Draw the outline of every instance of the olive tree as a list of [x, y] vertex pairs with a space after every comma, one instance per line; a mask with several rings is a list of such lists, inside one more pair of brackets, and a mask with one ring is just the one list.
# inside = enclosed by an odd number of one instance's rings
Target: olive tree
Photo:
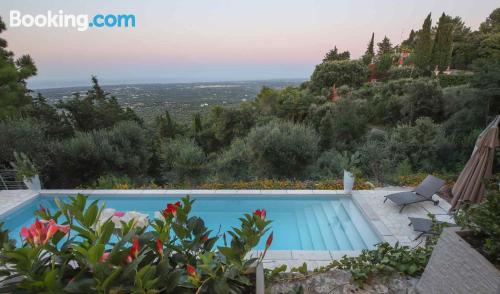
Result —
[[313, 129], [303, 124], [297, 124], [287, 121], [282, 121], [274, 120], [265, 125], [252, 129], [246, 139], [249, 146], [255, 157], [255, 163], [256, 173], [261, 176], [282, 178], [286, 177], [290, 178], [301, 177], [304, 173], [305, 168], [316, 160], [318, 149], [319, 137]]

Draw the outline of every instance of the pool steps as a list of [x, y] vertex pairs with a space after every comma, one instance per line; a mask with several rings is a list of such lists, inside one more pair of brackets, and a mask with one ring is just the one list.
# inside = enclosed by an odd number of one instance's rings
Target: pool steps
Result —
[[367, 247], [371, 247], [375, 244], [371, 244], [369, 240], [373, 240], [377, 238], [375, 234], [364, 228], [366, 222], [361, 213], [357, 207], [350, 207], [351, 203], [342, 200], [331, 202], [327, 205], [314, 204], [295, 211], [300, 242], [302, 248], [312, 248], [315, 250], [341, 250], [361, 250]]

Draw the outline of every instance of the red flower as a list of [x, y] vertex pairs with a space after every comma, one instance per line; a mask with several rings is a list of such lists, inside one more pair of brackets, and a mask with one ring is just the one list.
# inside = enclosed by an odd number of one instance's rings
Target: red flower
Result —
[[178, 200], [175, 204], [170, 204], [172, 203], [167, 204], [167, 206], [163, 211], [162, 213], [165, 218], [169, 216], [171, 216], [176, 217], [177, 213], [177, 208], [181, 206], [181, 204]]
[[140, 247], [139, 242], [137, 238], [134, 238], [132, 241], [132, 246], [130, 249], [129, 254], [127, 257], [127, 263], [129, 263], [133, 261], [137, 257], [139, 250], [140, 252]]
[[258, 216], [262, 219], [265, 219], [266, 215], [266, 211], [265, 209], [259, 210], [261, 209], [258, 209], [253, 213]]
[[164, 254], [164, 250], [162, 240], [161, 242], [160, 238], [157, 238], [156, 243], [156, 248], [160, 255], [163, 256]]
[[193, 276], [191, 277], [196, 277], [197, 273], [196, 272], [196, 268], [193, 266], [189, 264], [187, 264], [187, 271], [188, 275]]
[[266, 242], [266, 249], [268, 249], [270, 247], [273, 240], [273, 233], [272, 231], [268, 238]]
[[25, 240], [36, 245], [44, 245], [59, 231], [63, 232], [64, 234], [68, 233], [70, 229], [69, 225], [60, 225], [56, 224], [54, 220], [52, 219], [48, 221], [43, 220], [41, 221], [37, 218], [33, 224], [28, 228], [22, 226], [21, 232], [21, 236], [25, 238]]
[[208, 235], [204, 235], [202, 238], [203, 243], [204, 242], [208, 241]]

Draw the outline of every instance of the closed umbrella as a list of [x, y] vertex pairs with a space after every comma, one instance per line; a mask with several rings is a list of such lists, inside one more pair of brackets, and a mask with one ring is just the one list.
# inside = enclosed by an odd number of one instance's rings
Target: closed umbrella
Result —
[[453, 197], [451, 210], [457, 209], [463, 200], [468, 200], [475, 203], [478, 203], [482, 201], [485, 193], [485, 187], [483, 180], [491, 177], [495, 152], [495, 148], [499, 146], [499, 132], [498, 128], [500, 120], [500, 115], [499, 114], [479, 136], [471, 156], [457, 180], [452, 190]]

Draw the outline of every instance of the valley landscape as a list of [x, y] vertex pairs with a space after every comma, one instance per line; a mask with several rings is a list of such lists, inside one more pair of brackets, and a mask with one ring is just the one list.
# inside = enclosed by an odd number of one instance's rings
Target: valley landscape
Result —
[[[194, 113], [208, 111], [214, 106], [235, 106], [246, 101], [254, 100], [263, 86], [279, 89], [288, 86], [296, 86], [304, 81], [288, 79], [284, 80], [278, 79], [274, 80], [244, 81], [197, 83], [140, 84], [114, 85], [103, 85], [102, 89], [112, 96], [116, 97], [121, 106], [132, 108], [144, 121], [149, 121], [168, 110], [173, 117], [183, 121], [191, 118]], [[78, 93], [83, 96], [88, 92], [88, 86], [76, 87], [54, 88], [33, 90], [34, 94], [40, 94], [46, 98], [48, 103], [53, 105], [60, 101], [69, 100], [73, 94]]]

